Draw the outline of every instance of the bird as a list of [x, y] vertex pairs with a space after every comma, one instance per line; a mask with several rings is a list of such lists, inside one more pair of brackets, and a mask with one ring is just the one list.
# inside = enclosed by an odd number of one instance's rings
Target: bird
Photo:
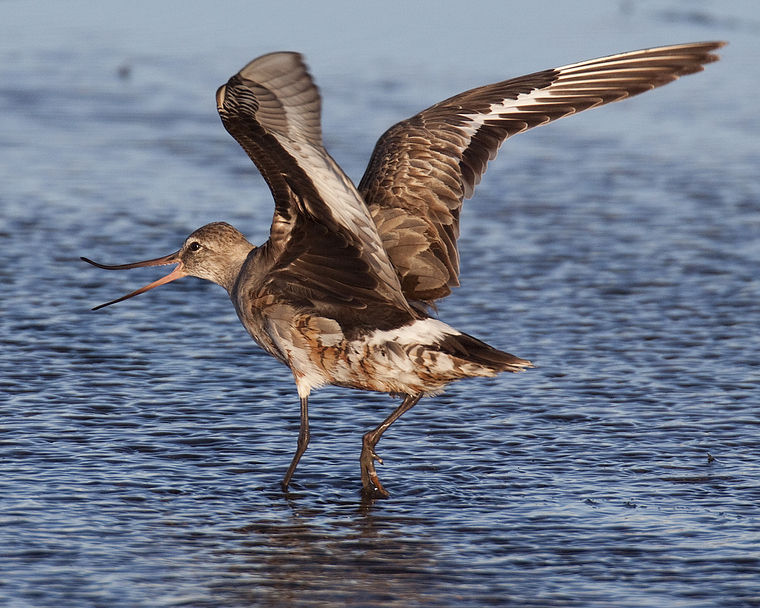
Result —
[[225, 288], [245, 329], [256, 343], [292, 371], [300, 403], [300, 425], [296, 449], [280, 486], [285, 493], [310, 439], [308, 407], [311, 391], [327, 384], [386, 393], [402, 401], [377, 427], [363, 434], [359, 461], [363, 496], [372, 499], [389, 497], [378, 476], [374, 462], [383, 463], [375, 448], [384, 432], [423, 397], [438, 394], [453, 380], [522, 371], [534, 366], [530, 361], [496, 348], [439, 320], [435, 304], [459, 285], [459, 218], [464, 200], [469, 198], [503, 142], [513, 135], [581, 111], [634, 96], [698, 71], [720, 57], [713, 52], [725, 42], [699, 42], [664, 46], [617, 54], [541, 71], [468, 90], [440, 102], [391, 127], [378, 140], [361, 181], [355, 186], [326, 150], [321, 132], [321, 97], [302, 55], [296, 52], [272, 52], [251, 61], [216, 91], [217, 109], [224, 127], [250, 157], [271, 190], [275, 207], [268, 240], [257, 247], [227, 222], [213, 222], [193, 231], [175, 253], [140, 262], [109, 266], [81, 257], [98, 268], [113, 270], [175, 264], [171, 273], [135, 291], [94, 308], [111, 305], [188, 275], [211, 281]]

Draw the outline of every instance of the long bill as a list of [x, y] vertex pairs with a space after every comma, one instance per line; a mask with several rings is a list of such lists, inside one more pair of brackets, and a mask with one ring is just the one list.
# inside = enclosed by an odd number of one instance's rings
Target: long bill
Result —
[[139, 289], [121, 297], [97, 306], [91, 310], [97, 310], [110, 305], [120, 302], [138, 295], [156, 287], [160, 286], [188, 275], [184, 269], [179, 255], [179, 251], [170, 254], [162, 257], [144, 261], [119, 265], [107, 265], [101, 264], [81, 256], [82, 260], [96, 267], [109, 270], [120, 270], [141, 267], [177, 264], [176, 268], [171, 272], [163, 277]]

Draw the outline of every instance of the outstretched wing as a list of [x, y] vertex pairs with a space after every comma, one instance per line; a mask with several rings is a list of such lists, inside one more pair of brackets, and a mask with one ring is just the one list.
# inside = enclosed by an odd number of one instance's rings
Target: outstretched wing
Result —
[[271, 189], [275, 202], [275, 211], [267, 249], [272, 263], [270, 277], [283, 289], [294, 289], [319, 301], [339, 300], [359, 308], [368, 298], [408, 309], [395, 271], [389, 260], [365, 203], [352, 183], [325, 150], [322, 143], [320, 120], [320, 95], [299, 54], [280, 52], [262, 56], [248, 64], [217, 91], [217, 107], [224, 126], [253, 160]]
[[629, 97], [668, 83], [681, 76], [701, 71], [703, 65], [719, 58], [711, 52], [725, 44], [719, 41], [659, 47], [619, 54], [548, 70], [473, 89], [441, 102], [390, 128], [378, 142], [358, 188], [368, 205], [389, 256], [400, 276], [402, 289], [408, 299], [430, 302], [450, 294], [451, 287], [458, 285], [459, 263], [457, 245], [460, 209], [464, 198], [470, 198], [487, 165], [507, 137], [583, 110]]

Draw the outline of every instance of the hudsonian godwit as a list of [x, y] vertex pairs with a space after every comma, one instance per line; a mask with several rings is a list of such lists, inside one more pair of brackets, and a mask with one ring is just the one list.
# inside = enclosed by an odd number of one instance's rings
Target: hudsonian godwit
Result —
[[379, 426], [363, 435], [360, 463], [363, 493], [370, 497], [388, 497], [375, 471], [376, 444], [390, 425], [424, 396], [437, 393], [453, 380], [522, 370], [532, 366], [529, 361], [497, 349], [434, 318], [430, 313], [435, 301], [448, 295], [458, 283], [459, 261], [457, 242], [462, 201], [470, 195], [506, 137], [590, 108], [636, 95], [702, 69], [702, 65], [716, 60], [721, 41], [658, 47], [567, 65], [476, 88], [447, 99], [390, 128], [378, 142], [357, 189], [323, 147], [320, 118], [321, 99], [300, 54], [287, 52], [270, 53], [252, 61], [216, 91], [217, 106], [224, 126], [250, 156], [272, 191], [275, 207], [269, 240], [255, 247], [234, 227], [219, 221], [195, 230], [176, 252], [153, 260], [113, 266], [84, 260], [100, 268], [118, 269], [175, 264], [173, 271], [157, 281], [95, 309], [121, 301], [186, 275], [211, 280], [226, 289], [246, 330], [261, 347], [292, 370], [300, 400], [301, 418], [297, 449], [281, 485], [285, 491], [309, 440], [308, 399], [312, 389], [328, 384], [389, 393], [403, 397], [402, 402]]

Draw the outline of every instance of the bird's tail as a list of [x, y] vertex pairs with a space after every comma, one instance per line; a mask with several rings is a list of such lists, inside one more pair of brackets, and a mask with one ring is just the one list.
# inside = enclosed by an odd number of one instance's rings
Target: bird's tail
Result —
[[[455, 335], [447, 335], [443, 341], [438, 344], [439, 350], [465, 362], [483, 368], [483, 375], [494, 375], [500, 372], [518, 372], [534, 366], [530, 361], [497, 349], [474, 337], [463, 333]], [[486, 373], [489, 369], [492, 373]]]

